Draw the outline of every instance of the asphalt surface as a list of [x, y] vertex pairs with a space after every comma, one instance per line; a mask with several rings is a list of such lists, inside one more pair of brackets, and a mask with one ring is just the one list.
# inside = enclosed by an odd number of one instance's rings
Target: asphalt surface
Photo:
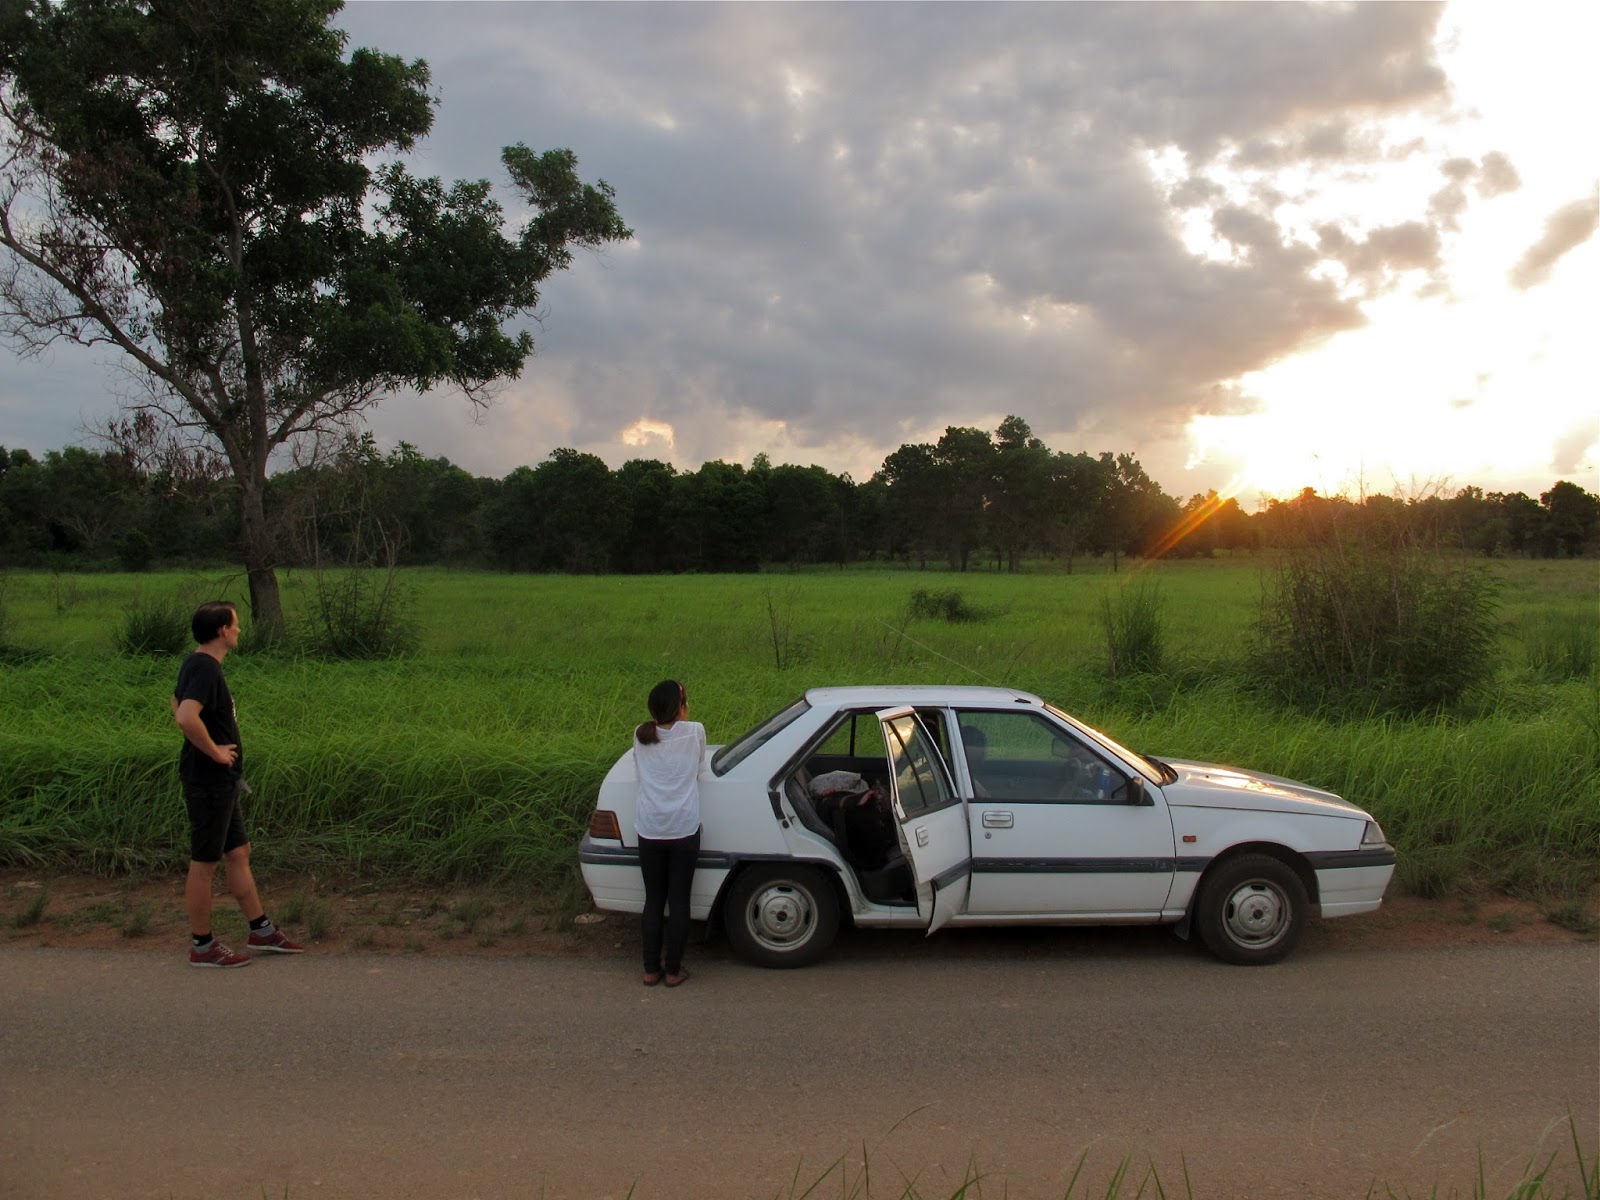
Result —
[[1592, 1163], [1600, 1124], [1600, 952], [1593, 944], [1306, 952], [1273, 969], [1227, 968], [1157, 932], [988, 931], [948, 935], [852, 934], [823, 966], [788, 973], [758, 970], [698, 946], [690, 982], [675, 991], [638, 985], [631, 944], [599, 956], [456, 958], [305, 954], [230, 971], [191, 971], [179, 954], [11, 948], [0, 953], [0, 1197], [304, 1198], [309, 1197], [791, 1197], [825, 1176], [813, 1196], [952, 1197], [970, 1171], [982, 1177], [972, 1196], [1062, 1197], [1086, 1154], [1074, 1196], [1103, 1196], [1123, 1159], [1129, 1159], [1128, 1197], [1153, 1166], [1167, 1195], [1206, 1197], [1359, 1197], [1367, 1194], [1474, 1195], [1481, 1151], [1487, 1194], [1504, 1194], [1532, 1158], [1556, 1154], [1555, 1176], [1575, 1187], [1569, 1114]]

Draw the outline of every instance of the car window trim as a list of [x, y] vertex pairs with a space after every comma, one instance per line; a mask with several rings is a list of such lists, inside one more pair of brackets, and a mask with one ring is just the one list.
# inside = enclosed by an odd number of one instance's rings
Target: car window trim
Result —
[[1121, 745], [1105, 734], [1045, 701], [1042, 707], [1044, 712], [1064, 723], [1073, 731], [1085, 735], [1099, 747], [1128, 768], [1145, 777], [1148, 783], [1159, 785], [1168, 781], [1166, 774], [1143, 756]]
[[758, 724], [734, 741], [724, 746], [712, 757], [711, 768], [714, 775], [722, 777], [812, 708], [807, 696], [802, 695]]

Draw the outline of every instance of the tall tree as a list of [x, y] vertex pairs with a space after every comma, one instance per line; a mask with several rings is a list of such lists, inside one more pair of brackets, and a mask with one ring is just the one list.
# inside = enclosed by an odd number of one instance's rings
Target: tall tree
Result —
[[[1105, 484], [1100, 498], [1098, 527], [1096, 533], [1102, 548], [1111, 552], [1114, 572], [1118, 569], [1120, 556], [1138, 552], [1152, 532], [1152, 528], [1167, 516], [1167, 507], [1158, 505], [1163, 495], [1133, 455], [1102, 452], [1100, 459]], [[1176, 514], [1176, 505], [1171, 503], [1172, 516]]]
[[284, 443], [350, 428], [386, 390], [452, 385], [478, 404], [495, 381], [516, 376], [534, 348], [530, 335], [503, 326], [538, 305], [540, 283], [569, 264], [574, 246], [595, 247], [632, 236], [614, 209], [612, 188], [581, 183], [571, 151], [507, 147], [501, 161], [532, 214], [515, 237], [504, 234], [504, 215], [486, 180], [445, 185], [374, 157], [409, 150], [433, 122], [428, 66], [364, 48], [345, 54], [345, 35], [329, 26], [341, 0], [12, 0], [0, 16], [0, 274], [0, 324], [25, 354], [61, 340], [118, 347], [149, 386], [142, 408], [167, 426], [214, 444], [232, 468], [254, 623], [269, 638], [283, 633], [266, 486], [269, 458]]
[[989, 528], [998, 563], [1003, 561], [1010, 572], [1018, 571], [1020, 554], [1031, 546], [1044, 544], [1050, 522], [1052, 454], [1042, 441], [1034, 436], [1026, 421], [1014, 415], [1005, 417], [997, 429], [995, 439], [996, 459], [994, 488], [989, 508]]
[[1050, 486], [1050, 507], [1052, 527], [1049, 540], [1053, 548], [1065, 553], [1068, 573], [1072, 572], [1074, 557], [1088, 545], [1107, 483], [1105, 464], [1086, 452], [1075, 453], [1057, 452], [1052, 458]]
[[1545, 533], [1547, 553], [1559, 557], [1576, 557], [1594, 545], [1600, 532], [1600, 499], [1572, 482], [1563, 480], [1558, 482], [1548, 491], [1541, 494], [1540, 503], [1547, 514]]
[[920, 568], [926, 569], [928, 555], [938, 542], [935, 532], [935, 511], [941, 491], [938, 467], [934, 459], [934, 448], [927, 443], [903, 444], [887, 457], [873, 481], [883, 489], [885, 549], [890, 558], [903, 551], [908, 563], [913, 555], [918, 558]]
[[940, 485], [936, 515], [937, 527], [943, 538], [950, 566], [963, 572], [968, 571], [971, 553], [982, 544], [987, 528], [987, 505], [994, 488], [996, 450], [989, 434], [977, 428], [949, 426], [934, 448], [933, 457]]

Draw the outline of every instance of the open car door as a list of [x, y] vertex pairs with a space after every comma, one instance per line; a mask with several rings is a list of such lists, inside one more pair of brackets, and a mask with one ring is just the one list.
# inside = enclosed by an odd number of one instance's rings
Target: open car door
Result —
[[877, 711], [889, 757], [893, 807], [901, 844], [915, 879], [918, 912], [932, 934], [965, 908], [970, 885], [972, 860], [969, 825], [965, 807], [952, 786], [946, 766], [914, 711], [907, 706]]

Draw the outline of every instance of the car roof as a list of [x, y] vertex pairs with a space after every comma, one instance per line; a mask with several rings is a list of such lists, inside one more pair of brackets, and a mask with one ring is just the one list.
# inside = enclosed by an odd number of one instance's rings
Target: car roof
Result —
[[1010, 688], [967, 685], [857, 685], [812, 688], [806, 692], [805, 698], [813, 707], [836, 708], [884, 707], [900, 705], [926, 706], [933, 705], [990, 705], [1023, 704], [1042, 707], [1043, 700], [1035, 695]]

